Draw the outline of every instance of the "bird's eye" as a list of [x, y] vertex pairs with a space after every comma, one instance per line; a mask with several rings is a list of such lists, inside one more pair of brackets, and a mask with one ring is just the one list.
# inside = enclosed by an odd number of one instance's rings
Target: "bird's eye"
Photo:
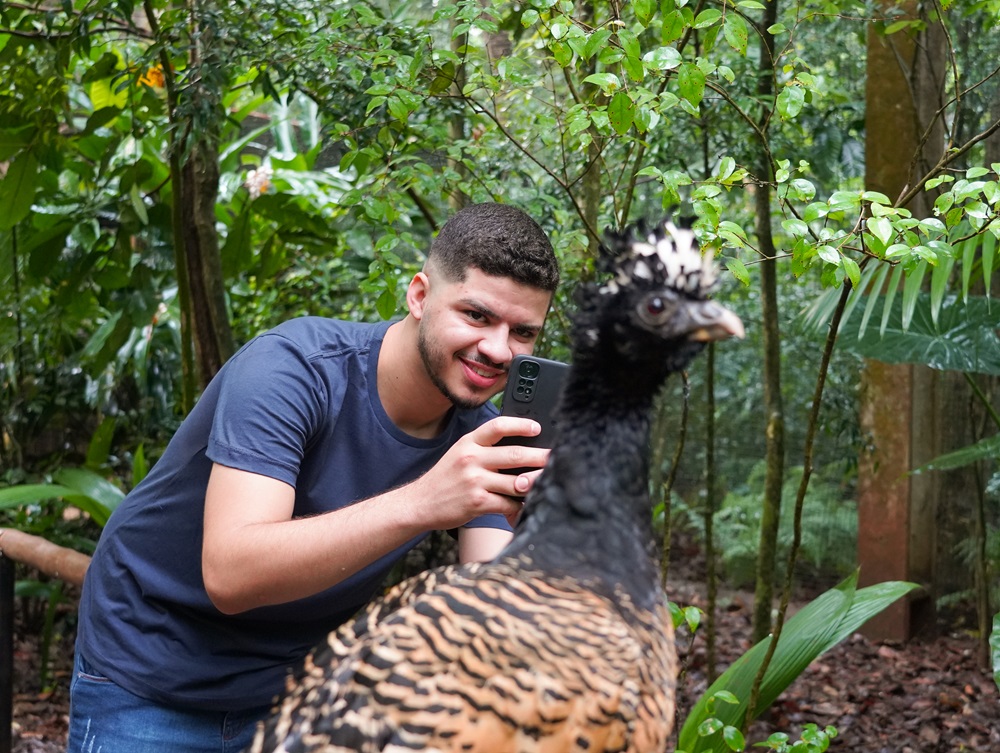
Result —
[[674, 299], [668, 295], [659, 294], [651, 294], [642, 301], [637, 308], [637, 312], [640, 318], [653, 326], [659, 326], [672, 316], [676, 303]]

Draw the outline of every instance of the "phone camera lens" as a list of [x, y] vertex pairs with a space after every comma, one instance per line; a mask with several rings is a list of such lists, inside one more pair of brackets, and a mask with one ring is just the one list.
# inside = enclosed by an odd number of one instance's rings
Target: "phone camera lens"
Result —
[[521, 363], [518, 371], [519, 375], [526, 378], [534, 378], [538, 376], [540, 370], [539, 363], [532, 361], [525, 361]]

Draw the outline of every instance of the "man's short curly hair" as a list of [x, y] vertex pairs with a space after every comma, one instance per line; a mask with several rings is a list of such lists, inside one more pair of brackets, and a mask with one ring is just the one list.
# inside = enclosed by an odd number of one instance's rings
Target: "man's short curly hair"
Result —
[[431, 244], [428, 260], [449, 280], [464, 280], [468, 267], [475, 267], [487, 275], [510, 278], [519, 283], [551, 292], [557, 288], [559, 281], [558, 263], [547, 236], [537, 223], [521, 210], [512, 206], [493, 203], [470, 205], [456, 213], [444, 226]]

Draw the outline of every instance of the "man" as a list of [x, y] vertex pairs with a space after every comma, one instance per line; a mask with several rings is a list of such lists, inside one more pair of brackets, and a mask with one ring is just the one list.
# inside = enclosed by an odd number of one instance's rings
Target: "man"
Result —
[[492, 203], [463, 209], [443, 227], [407, 292], [408, 315], [399, 322], [370, 325], [315, 318], [291, 320], [249, 342], [219, 372], [146, 480], [129, 495], [108, 523], [89, 569], [81, 600], [76, 666], [72, 683], [69, 752], [154, 753], [242, 750], [291, 667], [330, 630], [348, 618], [376, 593], [387, 570], [430, 530], [457, 528], [461, 560], [489, 559], [507, 542], [523, 496], [539, 470], [512, 476], [501, 469], [543, 466], [548, 451], [520, 446], [494, 447], [501, 437], [535, 435], [540, 428], [530, 420], [499, 417], [488, 400], [503, 388], [511, 358], [532, 351], [559, 278], [552, 248], [541, 229], [520, 210]]

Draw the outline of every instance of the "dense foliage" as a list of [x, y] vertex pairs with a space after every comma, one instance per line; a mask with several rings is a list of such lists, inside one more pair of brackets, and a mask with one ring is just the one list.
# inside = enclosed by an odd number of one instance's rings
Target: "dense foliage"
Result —
[[[834, 351], [822, 399], [814, 466], [830, 469], [798, 524], [817, 534], [831, 523], [822, 512], [853, 500], [855, 459], [863, 442], [856, 417], [857, 356], [877, 357], [982, 375], [1000, 374], [990, 296], [1000, 235], [1000, 171], [997, 0], [953, 0], [925, 8], [914, 3], [642, 0], [626, 3], [526, 0], [520, 3], [237, 0], [231, 3], [100, 0], [0, 2], [0, 373], [3, 482], [47, 481], [62, 467], [85, 466], [127, 489], [162, 448], [212, 368], [199, 357], [213, 338], [223, 352], [285, 318], [314, 314], [366, 319], [399, 316], [403, 289], [432, 235], [454, 208], [470, 201], [498, 200], [523, 206], [550, 232], [567, 280], [541, 342], [541, 354], [563, 357], [571, 287], [591, 275], [600, 231], [680, 206], [731, 274], [721, 293], [749, 323], [749, 343], [721, 350], [713, 376], [715, 414], [706, 413], [705, 373], [691, 374], [689, 416], [679, 386], [666, 397], [665, 436], [689, 435], [673, 518], [694, 520], [705, 499], [703, 438], [717, 417], [714, 484], [726, 498], [722, 521], [757, 521], [762, 490], [757, 468], [766, 446], [759, 312], [771, 295], [761, 276], [767, 262], [775, 264], [787, 454], [793, 467], [811, 442], [809, 417], [828, 324], [841, 311], [841, 345]], [[866, 186], [865, 57], [870, 33], [885, 41], [943, 30], [937, 115], [943, 131], [940, 154], [899, 197]], [[47, 501], [12, 512], [12, 521], [84, 548], [98, 527], [75, 520], [64, 537], [63, 502]], [[995, 532], [999, 507], [994, 426], [962, 459], [981, 464], [986, 528]], [[225, 321], [198, 312], [217, 287]], [[766, 240], [757, 224], [761, 195], [772, 213]], [[813, 541], [805, 554], [824, 570], [824, 542]], [[911, 211], [915, 199], [925, 199], [932, 212]]]

